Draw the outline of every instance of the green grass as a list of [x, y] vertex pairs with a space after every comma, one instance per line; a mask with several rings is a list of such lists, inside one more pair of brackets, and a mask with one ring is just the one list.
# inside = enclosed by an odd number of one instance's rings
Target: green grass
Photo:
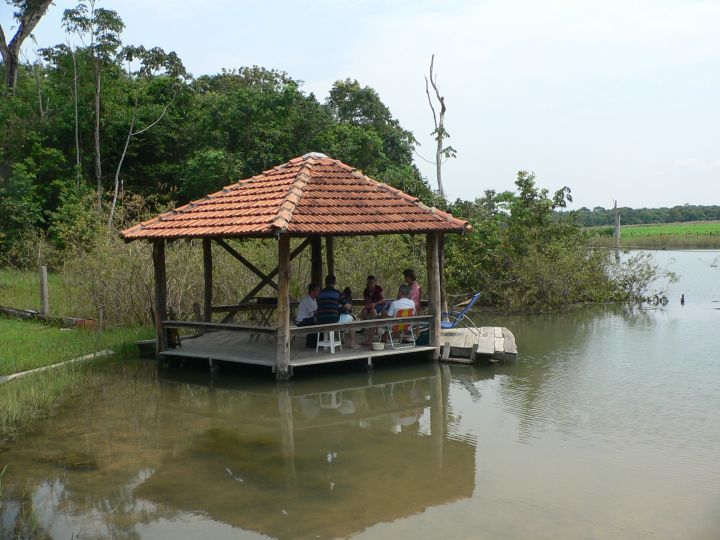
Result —
[[[31, 309], [39, 311], [40, 307], [40, 284], [39, 272], [24, 271], [6, 268], [0, 270], [0, 305], [18, 309]], [[80, 304], [77, 291], [73, 291], [65, 284], [61, 274], [49, 273], [48, 278], [50, 309], [51, 314], [59, 316], [97, 318], [97, 315], [90, 306]]]
[[41, 323], [9, 319], [0, 319], [0, 376], [49, 365], [108, 348], [120, 353], [133, 351], [135, 341], [153, 336], [152, 331], [147, 329], [125, 328], [108, 328], [100, 333], [94, 330], [76, 329], [63, 329]]
[[[670, 248], [720, 248], [720, 221], [706, 221], [702, 222], [694, 222], [659, 224], [627, 225], [621, 227], [621, 244], [625, 247]], [[613, 227], [588, 227], [586, 231], [595, 244], [605, 246], [614, 246]]]
[[[94, 331], [78, 329], [65, 330], [40, 323], [0, 318], [0, 376], [57, 363], [100, 350], [108, 348], [124, 356], [136, 353], [134, 341], [152, 336], [152, 330], [145, 329], [110, 328], [99, 334]], [[19, 379], [0, 384], [0, 441], [12, 438], [29, 427], [36, 418], [49, 414], [59, 403], [82, 388], [94, 371], [94, 366], [108, 360], [96, 360], [61, 367], [28, 375]]]
[[720, 236], [720, 222], [693, 222], [679, 223], [657, 224], [633, 225], [625, 226], [621, 227], [621, 239], [627, 239], [650, 236], [711, 236], [715, 235]]
[[87, 364], [76, 364], [35, 374], [0, 385], [0, 441], [10, 439], [29, 428], [38, 417], [45, 416], [58, 404], [81, 388], [91, 367]]

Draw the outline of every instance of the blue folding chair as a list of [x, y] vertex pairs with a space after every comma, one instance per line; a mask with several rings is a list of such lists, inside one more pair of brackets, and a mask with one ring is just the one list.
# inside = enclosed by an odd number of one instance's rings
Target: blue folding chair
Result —
[[474, 306], [481, 294], [479, 291], [478, 293], [474, 294], [467, 304], [459, 311], [446, 312], [442, 313], [441, 329], [455, 329], [462, 325], [473, 331], [473, 333], [479, 334], [479, 330], [477, 326], [467, 314]]

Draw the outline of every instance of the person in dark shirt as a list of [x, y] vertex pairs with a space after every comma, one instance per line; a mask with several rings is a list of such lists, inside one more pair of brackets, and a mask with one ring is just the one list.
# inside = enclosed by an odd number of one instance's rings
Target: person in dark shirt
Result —
[[339, 322], [340, 316], [340, 301], [341, 293], [335, 287], [336, 283], [336, 279], [334, 275], [330, 275], [325, 278], [325, 286], [318, 295], [317, 300], [317, 305], [316, 320], [318, 324], [330, 324]]
[[[327, 324], [352, 322], [353, 318], [351, 314], [346, 310], [348, 304], [336, 288], [336, 276], [330, 275], [325, 278], [325, 288], [321, 290], [317, 298], [317, 305], [316, 320], [318, 324]], [[350, 338], [350, 348], [356, 348], [354, 332], [349, 330]]]
[[348, 314], [352, 315], [352, 292], [350, 287], [346, 287], [342, 292], [340, 298], [341, 310], [341, 314]]
[[377, 284], [375, 277], [372, 275], [367, 276], [367, 283], [363, 294], [364, 298], [364, 306], [361, 315], [361, 319], [368, 319], [377, 318], [383, 311], [385, 304], [385, 300], [383, 290], [381, 286]]

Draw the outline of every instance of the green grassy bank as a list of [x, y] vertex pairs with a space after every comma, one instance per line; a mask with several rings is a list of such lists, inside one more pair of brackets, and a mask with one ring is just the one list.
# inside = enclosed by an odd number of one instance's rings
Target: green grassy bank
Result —
[[108, 328], [102, 332], [80, 329], [63, 329], [35, 322], [7, 319], [0, 319], [0, 376], [28, 370], [57, 363], [108, 348], [120, 354], [134, 351], [134, 342], [152, 336], [152, 330], [131, 328]]
[[[705, 221], [703, 222], [694, 222], [659, 224], [629, 225], [621, 226], [621, 246], [630, 247], [657, 249], [683, 248], [688, 249], [707, 249], [720, 248], [720, 221]], [[613, 227], [592, 227], [584, 230], [592, 239], [593, 243], [600, 246], [614, 246]]]
[[[0, 376], [11, 374], [57, 363], [108, 348], [122, 356], [136, 354], [134, 341], [152, 336], [152, 331], [145, 329], [111, 328], [100, 333], [81, 329], [65, 330], [35, 322], [6, 319], [0, 318]], [[36, 418], [51, 413], [54, 407], [82, 387], [93, 369], [93, 363], [105, 361], [98, 360], [93, 362], [75, 364], [33, 374], [25, 377], [0, 384], [0, 441], [10, 439], [29, 427]]]
[[[40, 283], [39, 272], [35, 272], [5, 268], [0, 270], [0, 305], [17, 309], [40, 311]], [[65, 284], [62, 275], [52, 272], [48, 274], [48, 284], [51, 314], [59, 316], [96, 318], [97, 314], [86, 305], [80, 305], [77, 301], [78, 295]]]

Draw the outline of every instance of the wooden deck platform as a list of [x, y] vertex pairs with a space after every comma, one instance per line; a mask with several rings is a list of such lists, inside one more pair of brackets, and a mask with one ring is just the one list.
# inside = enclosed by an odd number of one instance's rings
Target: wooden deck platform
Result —
[[[277, 348], [274, 336], [268, 335], [264, 336], [243, 332], [217, 331], [181, 341], [183, 346], [161, 352], [161, 357], [192, 358], [266, 366], [275, 369]], [[435, 347], [425, 346], [407, 347], [392, 349], [389, 344], [383, 351], [373, 351], [370, 347], [360, 346], [354, 349], [343, 343], [343, 350], [336, 349], [334, 354], [321, 348], [317, 353], [314, 348], [305, 348], [304, 337], [299, 336], [291, 346], [290, 367], [298, 367], [361, 360], [372, 363], [373, 358], [421, 353], [433, 351]]]
[[518, 354], [514, 336], [506, 327], [481, 327], [477, 329], [463, 328], [441, 331], [441, 360], [446, 361], [457, 361], [461, 363], [472, 363], [482, 358], [489, 360], [504, 360], [513, 359]]
[[[214, 361], [229, 362], [265, 366], [275, 369], [277, 348], [274, 335], [262, 335], [246, 332], [220, 330], [182, 339], [182, 346], [161, 352], [161, 356], [168, 358], [189, 358], [208, 360], [212, 366]], [[477, 331], [465, 328], [450, 330], [443, 330], [441, 334], [441, 360], [450, 362], [471, 363], [481, 360], [500, 360], [513, 358], [517, 353], [514, 337], [507, 328], [483, 327]], [[435, 348], [428, 346], [404, 347], [393, 350], [389, 344], [380, 352], [364, 346], [350, 348], [345, 342], [343, 350], [338, 350], [333, 354], [329, 350], [305, 348], [303, 336], [297, 336], [291, 345], [290, 367], [298, 367], [360, 360], [372, 365], [373, 359], [392, 356], [432, 352]]]

